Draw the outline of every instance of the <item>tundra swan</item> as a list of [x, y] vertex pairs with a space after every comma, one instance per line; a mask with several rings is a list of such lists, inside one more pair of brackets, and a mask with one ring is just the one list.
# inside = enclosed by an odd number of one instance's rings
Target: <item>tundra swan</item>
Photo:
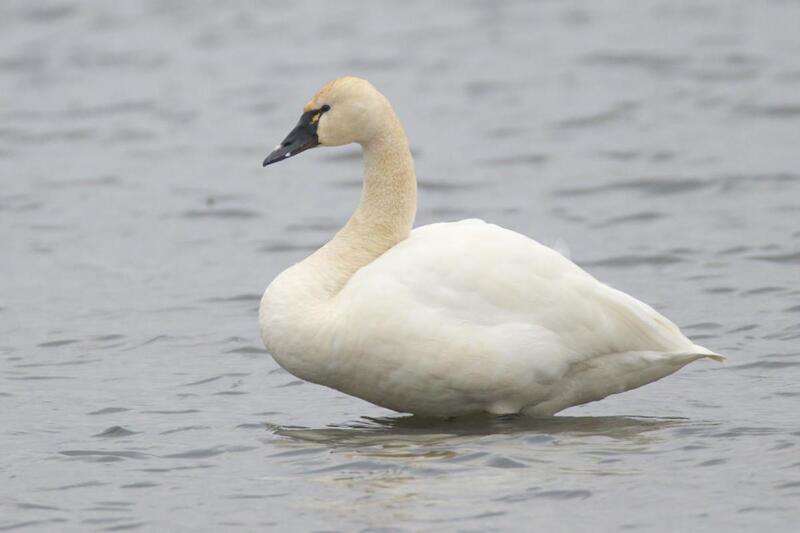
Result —
[[429, 416], [455, 416], [481, 412], [547, 416], [571, 406], [597, 400], [653, 382], [698, 359], [723, 357], [689, 340], [671, 321], [640, 301], [601, 282], [552, 249], [518, 233], [475, 219], [422, 226], [412, 230], [416, 209], [416, 177], [406, 135], [389, 101], [366, 80], [345, 76], [327, 83], [307, 104], [298, 124], [264, 161], [264, 166], [287, 159], [311, 148], [359, 143], [363, 152], [363, 186], [358, 208], [336, 236], [312, 255], [279, 274], [264, 292], [259, 311], [260, 332], [265, 346], [280, 365], [299, 378], [327, 386], [393, 410]]

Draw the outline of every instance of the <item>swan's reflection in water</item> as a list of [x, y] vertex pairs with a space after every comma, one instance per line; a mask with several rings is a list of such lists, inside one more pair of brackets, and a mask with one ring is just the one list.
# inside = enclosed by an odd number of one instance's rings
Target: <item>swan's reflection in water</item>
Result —
[[341, 451], [348, 450], [361, 455], [387, 457], [409, 457], [437, 459], [455, 459], [465, 452], [472, 453], [477, 449], [486, 449], [492, 452], [503, 447], [513, 447], [524, 453], [526, 448], [540, 448], [555, 445], [599, 447], [606, 450], [630, 449], [637, 450], [658, 443], [666, 434], [667, 430], [701, 424], [684, 418], [659, 418], [624, 416], [531, 418], [522, 416], [479, 416], [446, 420], [425, 418], [409, 415], [377, 418], [365, 417], [353, 422], [321, 428], [310, 428], [264, 424], [272, 433], [280, 438], [277, 444], [290, 447], [307, 445]]
[[716, 423], [677, 418], [654, 418], [627, 416], [530, 418], [521, 416], [501, 417], [485, 416], [444, 420], [399, 415], [380, 418], [364, 418], [344, 424], [320, 428], [308, 428], [265, 424], [270, 433], [266, 445], [279, 451], [269, 457], [285, 468], [283, 477], [269, 473], [262, 478], [269, 483], [302, 483], [319, 494], [308, 507], [340, 510], [337, 504], [345, 496], [350, 510], [364, 516], [383, 516], [384, 509], [403, 509], [424, 494], [424, 506], [413, 505], [417, 512], [402, 519], [429, 526], [456, 520], [498, 520], [520, 502], [526, 502], [532, 514], [552, 513], [553, 506], [569, 507], [573, 502], [596, 497], [598, 491], [634, 487], [653, 465], [676, 471], [684, 465], [674, 462], [681, 454], [680, 447], [697, 441], [716, 427]]

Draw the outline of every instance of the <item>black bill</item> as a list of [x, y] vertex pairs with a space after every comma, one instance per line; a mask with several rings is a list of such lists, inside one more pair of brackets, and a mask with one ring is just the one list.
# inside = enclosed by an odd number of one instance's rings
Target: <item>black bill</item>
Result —
[[318, 145], [317, 127], [322, 111], [318, 109], [303, 113], [297, 125], [273, 152], [269, 154], [263, 162], [264, 166], [286, 159]]

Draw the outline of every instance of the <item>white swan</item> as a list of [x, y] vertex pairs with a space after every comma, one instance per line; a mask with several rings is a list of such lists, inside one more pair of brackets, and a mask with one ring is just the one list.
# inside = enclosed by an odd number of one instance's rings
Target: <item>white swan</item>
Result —
[[259, 320], [263, 342], [276, 361], [292, 374], [397, 411], [434, 416], [452, 416], [474, 413], [551, 415], [568, 407], [596, 400], [653, 382], [700, 358], [724, 358], [687, 339], [674, 324], [647, 305], [600, 282], [560, 254], [518, 233], [478, 220], [431, 224], [411, 231], [416, 212], [416, 183], [413, 162], [403, 128], [387, 99], [365, 80], [346, 76], [328, 83], [309, 101], [295, 130], [264, 160], [264, 167], [318, 145], [333, 146], [355, 143], [362, 145], [364, 164], [363, 188], [357, 210], [333, 239], [309, 257], [281, 273], [267, 288], [260, 305]]

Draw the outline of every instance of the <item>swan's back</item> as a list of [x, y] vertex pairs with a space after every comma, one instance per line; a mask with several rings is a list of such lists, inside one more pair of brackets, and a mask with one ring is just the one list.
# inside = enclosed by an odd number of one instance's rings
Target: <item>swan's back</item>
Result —
[[498, 325], [528, 320], [562, 336], [561, 341], [578, 351], [596, 353], [638, 350], [681, 351], [694, 346], [673, 323], [642, 302], [597, 280], [558, 252], [518, 233], [475, 219], [451, 223], [440, 223], [416, 228], [408, 238], [356, 273], [339, 296], [353, 304], [370, 307], [373, 297], [387, 305], [397, 293], [380, 292], [390, 284], [401, 290], [419, 306], [446, 311], [452, 317], [476, 325]]
[[[360, 375], [351, 393], [363, 396], [362, 386], [383, 375], [382, 389], [391, 388], [392, 375], [407, 388], [409, 380], [425, 381], [425, 376], [438, 376], [441, 386], [468, 392], [488, 410], [514, 412], [527, 407], [534, 412], [552, 412], [573, 404], [600, 398], [661, 378], [697, 358], [714, 354], [688, 340], [673, 323], [645, 304], [600, 282], [557, 252], [515, 232], [476, 220], [420, 226], [406, 239], [355, 273], [332, 303], [338, 321], [335, 336], [342, 360]], [[365, 379], [365, 368], [375, 367], [375, 374]]]

